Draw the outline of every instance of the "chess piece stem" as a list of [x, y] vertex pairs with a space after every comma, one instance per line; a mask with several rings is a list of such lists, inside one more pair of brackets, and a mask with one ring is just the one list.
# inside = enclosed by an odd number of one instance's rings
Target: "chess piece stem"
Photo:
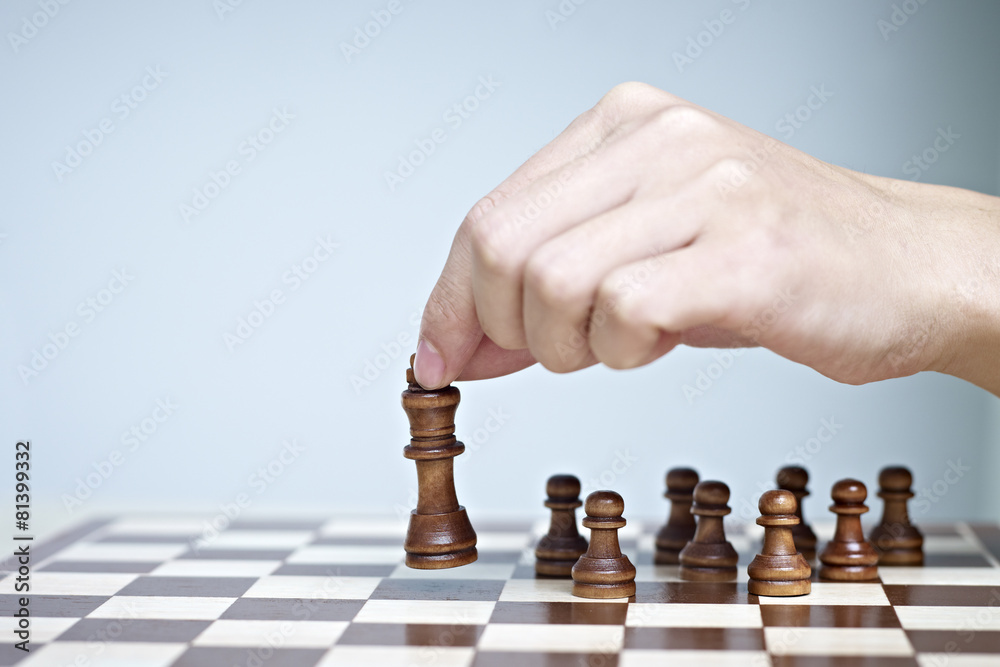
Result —
[[697, 526], [694, 538], [684, 548], [679, 555], [680, 565], [679, 574], [682, 579], [696, 581], [729, 581], [735, 579], [738, 556], [735, 550], [725, 538], [723, 517], [732, 511], [727, 504], [730, 496], [730, 491], [727, 485], [718, 481], [702, 481], [694, 488], [694, 500], [691, 511], [697, 518]]

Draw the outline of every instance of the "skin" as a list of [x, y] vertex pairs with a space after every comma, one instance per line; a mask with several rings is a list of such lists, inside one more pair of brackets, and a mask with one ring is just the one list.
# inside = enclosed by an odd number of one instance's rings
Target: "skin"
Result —
[[859, 384], [931, 370], [956, 375], [1000, 396], [1000, 199], [970, 191], [872, 176], [830, 165], [722, 116], [642, 83], [619, 84], [472, 208], [457, 231], [448, 260], [424, 310], [414, 371], [421, 386], [434, 389], [452, 382], [501, 376], [538, 362], [554, 372], [571, 372], [599, 362], [619, 370], [648, 364], [680, 344], [702, 347], [762, 346], [842, 383]]

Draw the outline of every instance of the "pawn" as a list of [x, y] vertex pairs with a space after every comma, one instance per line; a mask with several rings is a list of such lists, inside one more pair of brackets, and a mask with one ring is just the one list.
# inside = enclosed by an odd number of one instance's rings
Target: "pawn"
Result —
[[919, 530], [910, 523], [907, 507], [907, 501], [915, 495], [911, 490], [912, 474], [906, 467], [886, 467], [880, 472], [879, 479], [880, 490], [878, 495], [885, 502], [881, 522], [869, 533], [869, 540], [879, 554], [879, 565], [922, 565], [924, 561], [922, 548], [923, 537]]
[[723, 517], [732, 511], [727, 505], [730, 495], [730, 491], [727, 485], [718, 481], [702, 481], [694, 488], [692, 514], [698, 517], [695, 535], [679, 554], [680, 565], [679, 574], [682, 579], [697, 581], [728, 581], [736, 578], [736, 567], [738, 556], [734, 548], [725, 538], [723, 522]]
[[667, 472], [665, 497], [671, 501], [671, 507], [667, 523], [661, 527], [656, 537], [654, 564], [678, 564], [680, 552], [694, 536], [696, 527], [695, 516], [690, 512], [693, 499], [693, 491], [699, 480], [698, 473], [691, 468], [673, 468]]
[[794, 495], [796, 502], [796, 508], [795, 515], [799, 518], [799, 523], [792, 526], [792, 535], [796, 549], [808, 560], [815, 558], [816, 552], [817, 538], [811, 527], [804, 521], [802, 500], [811, 493], [806, 489], [809, 479], [808, 473], [804, 468], [797, 466], [788, 466], [780, 469], [777, 475], [777, 482], [778, 488], [790, 491]]
[[627, 524], [623, 517], [624, 503], [620, 495], [612, 491], [595, 491], [587, 497], [585, 505], [586, 516], [582, 524], [591, 530], [591, 538], [589, 547], [584, 555], [580, 557], [572, 568], [573, 587], [572, 594], [578, 597], [593, 598], [620, 598], [633, 596], [636, 590], [635, 583], [636, 569], [621, 551], [618, 539], [618, 530]]
[[572, 475], [553, 475], [548, 480], [546, 489], [548, 497], [544, 505], [552, 510], [548, 533], [539, 540], [535, 552], [536, 558], [535, 569], [538, 574], [563, 577], [570, 577], [573, 565], [588, 548], [587, 540], [577, 532], [575, 509], [583, 504], [579, 498], [581, 487], [579, 479]]
[[833, 487], [831, 493], [834, 503], [829, 509], [837, 515], [837, 519], [834, 537], [827, 544], [820, 556], [821, 566], [819, 574], [820, 578], [841, 581], [869, 581], [877, 578], [878, 555], [873, 546], [866, 541], [861, 526], [860, 515], [869, 510], [864, 503], [868, 492], [862, 482], [852, 479], [839, 480]]
[[788, 490], [769, 490], [762, 494], [758, 505], [761, 514], [756, 523], [764, 527], [764, 543], [761, 553], [756, 556], [748, 567], [749, 580], [748, 585], [749, 593], [764, 596], [794, 596], [808, 594], [811, 590], [811, 568], [794, 544], [794, 529], [800, 522], [796, 512], [797, 502], [794, 494]]

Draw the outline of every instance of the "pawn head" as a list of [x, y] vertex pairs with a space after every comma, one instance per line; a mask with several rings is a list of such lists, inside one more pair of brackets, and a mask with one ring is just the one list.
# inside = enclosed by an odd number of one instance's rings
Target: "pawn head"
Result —
[[690, 468], [679, 467], [670, 469], [666, 475], [666, 485], [668, 492], [687, 493], [691, 493], [700, 480], [697, 472]]
[[864, 484], [860, 481], [853, 479], [844, 479], [835, 483], [830, 494], [834, 502], [840, 504], [859, 504], [864, 502], [867, 496], [867, 490]]
[[890, 466], [882, 469], [879, 476], [879, 484], [882, 489], [888, 491], [909, 491], [912, 484], [912, 473], [908, 468], [901, 466]]
[[577, 501], [581, 490], [581, 484], [579, 479], [575, 476], [567, 474], [558, 474], [550, 477], [547, 482], [546, 492], [550, 499], [557, 501]]
[[794, 515], [798, 506], [794, 495], [791, 491], [783, 489], [778, 490], [768, 490], [761, 495], [758, 505], [761, 515], [769, 516], [788, 515]]
[[786, 489], [792, 491], [800, 491], [805, 490], [809, 480], [808, 472], [804, 468], [797, 466], [789, 466], [779, 469], [777, 476], [777, 484], [780, 489]]
[[620, 518], [624, 511], [624, 502], [621, 496], [617, 492], [606, 490], [592, 492], [586, 499], [585, 504], [585, 511], [588, 517], [605, 518]]
[[697, 484], [694, 490], [694, 502], [700, 505], [711, 506], [721, 506], [726, 504], [730, 497], [730, 489], [726, 484], [720, 481], [702, 481]]

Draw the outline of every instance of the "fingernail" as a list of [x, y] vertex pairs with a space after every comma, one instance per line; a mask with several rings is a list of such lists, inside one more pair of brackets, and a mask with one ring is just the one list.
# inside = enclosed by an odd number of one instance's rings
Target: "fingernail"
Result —
[[430, 343], [422, 338], [418, 343], [414, 365], [414, 373], [418, 383], [424, 388], [437, 388], [442, 385], [445, 373], [445, 364], [442, 358]]

